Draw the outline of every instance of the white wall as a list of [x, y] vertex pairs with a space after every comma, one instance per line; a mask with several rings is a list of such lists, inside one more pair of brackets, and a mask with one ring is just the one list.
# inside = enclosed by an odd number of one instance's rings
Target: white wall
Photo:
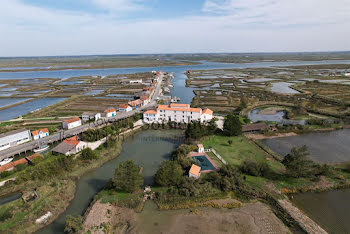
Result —
[[25, 131], [17, 133], [7, 136], [0, 138], [0, 151], [11, 147], [17, 145], [27, 142], [31, 140], [31, 133], [29, 130], [25, 130]]

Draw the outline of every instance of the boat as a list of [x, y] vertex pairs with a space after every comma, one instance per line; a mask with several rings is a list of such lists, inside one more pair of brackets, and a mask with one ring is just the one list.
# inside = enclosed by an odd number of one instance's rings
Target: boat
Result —
[[7, 164], [11, 162], [12, 160], [13, 162], [13, 157], [10, 157], [5, 159], [1, 161], [0, 162], [0, 166], [6, 165]]
[[50, 148], [49, 147], [48, 145], [43, 145], [33, 150], [35, 153], [42, 152]]

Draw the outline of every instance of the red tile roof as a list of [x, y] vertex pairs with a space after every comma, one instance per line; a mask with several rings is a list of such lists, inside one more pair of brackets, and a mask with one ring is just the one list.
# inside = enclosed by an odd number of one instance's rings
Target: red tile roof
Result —
[[198, 166], [194, 164], [191, 166], [191, 168], [189, 172], [191, 174], [197, 176], [199, 176], [201, 168]]
[[186, 108], [190, 108], [190, 104], [184, 104], [176, 103], [172, 103], [171, 102], [170, 107], [177, 108], [181, 107]]
[[80, 143], [80, 141], [77, 136], [73, 136], [75, 137], [68, 138], [65, 140], [63, 141], [66, 143], [76, 146]]
[[120, 103], [119, 108], [125, 109], [130, 105], [126, 104], [121, 104]]
[[47, 133], [49, 132], [47, 128], [42, 129], [33, 131], [32, 130], [32, 135], [35, 136], [36, 136], [40, 134], [40, 132]]
[[116, 109], [112, 108], [109, 108], [105, 110], [105, 113], [109, 113], [116, 112]]
[[143, 102], [139, 99], [136, 100], [127, 102], [129, 103], [128, 104], [132, 106], [141, 105], [142, 103]]
[[64, 122], [68, 123], [67, 124], [75, 122], [80, 121], [80, 118], [79, 117], [75, 117], [71, 119], [64, 120]]
[[213, 115], [213, 111], [207, 108], [208, 109], [203, 110], [202, 114], [204, 114]]
[[163, 110], [178, 111], [195, 112], [199, 112], [199, 113], [201, 112], [201, 108], [196, 108], [184, 107], [180, 108], [182, 107], [174, 107], [176, 108], [166, 105], [159, 105], [158, 108], [158, 110]]
[[157, 111], [153, 110], [149, 110], [143, 113], [147, 114], [157, 114]]

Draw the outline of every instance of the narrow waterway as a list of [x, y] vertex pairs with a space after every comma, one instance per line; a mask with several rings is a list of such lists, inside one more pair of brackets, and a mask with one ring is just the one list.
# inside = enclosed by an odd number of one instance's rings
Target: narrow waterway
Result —
[[345, 190], [341, 190], [324, 192], [320, 193], [308, 193], [293, 195], [292, 202], [298, 207], [302, 210], [311, 218], [315, 221], [330, 233], [339, 234], [346, 233], [350, 233], [350, 215], [349, 217], [350, 204], [349, 200], [350, 196], [350, 188]]
[[182, 142], [183, 132], [178, 130], [164, 130], [160, 131], [154, 130], [147, 130], [138, 133], [131, 137], [127, 138], [123, 144], [123, 149], [119, 157], [88, 173], [82, 176], [77, 183], [75, 198], [71, 202], [65, 212], [61, 215], [51, 224], [36, 233], [42, 234], [63, 233], [66, 215], [82, 215], [92, 200], [95, 194], [97, 194], [112, 177], [118, 164], [126, 160], [132, 160], [144, 169], [142, 175], [146, 185], [152, 185], [153, 183], [154, 176], [159, 166], [162, 161], [170, 158], [170, 153]]

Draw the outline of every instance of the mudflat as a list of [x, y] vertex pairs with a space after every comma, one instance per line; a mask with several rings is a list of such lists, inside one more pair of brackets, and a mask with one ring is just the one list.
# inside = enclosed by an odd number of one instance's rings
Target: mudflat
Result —
[[172, 233], [247, 233], [291, 233], [289, 229], [277, 218], [268, 206], [260, 202], [245, 204], [241, 207], [232, 209], [201, 208], [195, 209], [172, 210], [160, 211], [153, 202], [146, 202], [144, 210], [139, 214], [130, 209], [122, 208], [109, 204], [103, 204], [96, 202], [88, 213], [84, 222], [84, 230], [93, 233], [102, 233], [107, 229], [112, 233]]

